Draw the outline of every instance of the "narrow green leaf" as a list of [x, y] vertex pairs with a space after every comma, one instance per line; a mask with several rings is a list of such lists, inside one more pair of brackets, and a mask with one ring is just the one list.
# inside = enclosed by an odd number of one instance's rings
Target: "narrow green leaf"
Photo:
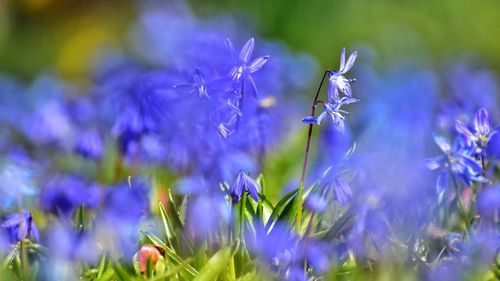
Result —
[[168, 218], [168, 215], [162, 203], [160, 202], [158, 202], [159, 209], [161, 218], [165, 233], [167, 242], [168, 242], [168, 245], [173, 246], [172, 242], [173, 232], [170, 226]]
[[224, 270], [226, 270], [231, 257], [231, 249], [227, 247], [220, 250], [212, 257], [211, 257], [207, 263], [193, 281], [212, 281], [216, 279]]
[[351, 207], [345, 213], [341, 215], [341, 216], [327, 232], [326, 232], [324, 237], [328, 239], [332, 239], [337, 238], [347, 230], [354, 223], [355, 219], [355, 214]]
[[130, 281], [131, 279], [127, 273], [120, 264], [119, 262], [113, 262], [113, 267], [116, 277], [121, 281]]
[[298, 189], [294, 189], [285, 195], [276, 205], [273, 210], [269, 219], [266, 224], [266, 230], [270, 230], [269, 229], [274, 223], [281, 213], [284, 207], [284, 205], [290, 202], [294, 202], [289, 200], [294, 196], [295, 196], [298, 191]]

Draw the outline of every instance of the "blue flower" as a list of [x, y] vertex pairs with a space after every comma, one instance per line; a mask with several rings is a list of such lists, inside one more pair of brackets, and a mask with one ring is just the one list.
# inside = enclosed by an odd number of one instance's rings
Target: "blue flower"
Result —
[[43, 190], [40, 196], [41, 207], [45, 210], [55, 214], [60, 214], [64, 216], [68, 216], [72, 214], [75, 209], [83, 205], [88, 208], [96, 208], [100, 200], [101, 191], [99, 187], [95, 185], [90, 185], [80, 178], [75, 176], [62, 176], [56, 178], [48, 183]]
[[473, 127], [471, 128], [463, 122], [459, 120], [456, 121], [455, 127], [459, 134], [461, 134], [465, 140], [473, 145], [477, 146], [477, 153], [479, 154], [483, 152], [487, 145], [491, 137], [499, 132], [499, 129], [492, 129], [490, 120], [488, 112], [482, 107], [475, 115], [473, 122]]
[[307, 124], [313, 124], [320, 125], [324, 118], [329, 118], [334, 126], [341, 131], [345, 130], [344, 129], [344, 122], [345, 118], [344, 115], [348, 115], [350, 113], [341, 109], [342, 106], [347, 104], [354, 103], [359, 101], [359, 99], [347, 97], [344, 97], [339, 100], [337, 100], [332, 103], [323, 103], [324, 111], [318, 116], [309, 116], [305, 117], [302, 121]]
[[24, 239], [34, 239], [34, 241], [39, 241], [39, 232], [37, 227], [33, 220], [31, 213], [23, 209], [22, 214], [15, 213], [9, 214], [6, 218], [2, 223], [1, 227], [5, 228], [7, 232], [9, 237], [9, 241], [13, 244]]
[[192, 83], [188, 83], [178, 84], [174, 85], [174, 88], [179, 89], [188, 89], [190, 92], [197, 93], [199, 97], [204, 97], [208, 98], [209, 97], [208, 90], [208, 85], [203, 72], [199, 68], [195, 68], [192, 78], [193, 82]]
[[461, 138], [457, 138], [452, 146], [448, 140], [442, 136], [434, 135], [434, 140], [441, 150], [445, 155], [439, 156], [426, 160], [426, 164], [429, 169], [434, 170], [442, 168], [437, 180], [436, 187], [437, 194], [441, 194], [449, 183], [449, 174], [450, 172], [457, 175], [466, 185], [471, 186], [472, 181], [483, 182], [487, 182], [488, 180], [482, 176], [483, 170], [479, 163], [473, 157], [471, 147], [466, 144]]
[[0, 173], [0, 202], [4, 208], [11, 206], [14, 201], [17, 200], [23, 196], [32, 196], [37, 194], [33, 177], [33, 173], [29, 170], [17, 165], [11, 165], [4, 166]]
[[231, 186], [229, 191], [234, 203], [235, 204], [239, 202], [244, 192], [248, 192], [251, 197], [257, 202], [260, 200], [258, 194], [260, 187], [255, 180], [251, 178], [247, 175], [244, 172], [240, 171], [235, 181]]
[[228, 38], [226, 41], [226, 46], [230, 51], [234, 61], [236, 61], [234, 65], [229, 74], [229, 77], [234, 81], [241, 81], [241, 79], [245, 80], [249, 82], [252, 88], [254, 95], [257, 96], [257, 89], [254, 81], [251, 75], [259, 70], [268, 62], [269, 56], [262, 56], [250, 61], [251, 56], [253, 52], [255, 42], [254, 38], [250, 38], [245, 44], [242, 48], [237, 59], [234, 58], [234, 49], [230, 40]]
[[78, 154], [85, 158], [93, 159], [98, 161], [102, 156], [104, 147], [102, 142], [101, 137], [97, 131], [88, 131], [81, 134], [78, 138], [76, 143], [74, 147], [74, 151]]
[[343, 76], [343, 74], [347, 73], [352, 67], [357, 57], [357, 51], [355, 51], [351, 54], [346, 63], [345, 58], [345, 48], [343, 48], [341, 53], [340, 60], [340, 66], [338, 71], [330, 71], [329, 74], [328, 102], [330, 103], [338, 101], [340, 97], [339, 92], [344, 94], [349, 97], [353, 96], [352, 95], [352, 91], [349, 82], [356, 81], [353, 79], [348, 79]]

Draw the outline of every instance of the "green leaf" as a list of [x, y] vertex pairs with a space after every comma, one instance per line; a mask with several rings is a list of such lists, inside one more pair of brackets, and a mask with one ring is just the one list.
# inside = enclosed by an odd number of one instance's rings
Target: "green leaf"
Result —
[[325, 234], [324, 237], [328, 239], [333, 239], [337, 238], [347, 230], [354, 223], [355, 219], [355, 214], [351, 206], [344, 214], [341, 215], [341, 216], [334, 224]]
[[113, 262], [113, 267], [116, 277], [121, 281], [130, 281], [131, 279], [130, 277], [120, 264], [119, 262]]
[[276, 205], [273, 210], [269, 219], [266, 224], [266, 230], [270, 230], [269, 229], [280, 215], [282, 211], [289, 203], [295, 201], [292, 199], [293, 200], [289, 200], [298, 193], [298, 188], [291, 191], [284, 196]]
[[160, 202], [158, 202], [159, 209], [161, 218], [165, 233], [167, 242], [168, 242], [168, 245], [173, 246], [172, 241], [173, 236], [173, 231], [170, 226], [169, 220], [168, 219], [168, 215], [162, 203]]
[[230, 248], [226, 247], [220, 250], [212, 257], [211, 257], [207, 263], [193, 281], [214, 281], [223, 271], [227, 269], [227, 264], [228, 266], [231, 256], [231, 252]]

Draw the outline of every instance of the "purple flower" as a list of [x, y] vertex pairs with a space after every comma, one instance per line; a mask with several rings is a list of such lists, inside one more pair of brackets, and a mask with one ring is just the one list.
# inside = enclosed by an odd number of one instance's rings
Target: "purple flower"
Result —
[[233, 200], [234, 204], [238, 203], [241, 199], [242, 196], [245, 191], [248, 192], [251, 197], [257, 202], [260, 200], [258, 194], [260, 187], [255, 180], [251, 178], [247, 175], [244, 172], [240, 171], [236, 179], [230, 188], [230, 194]]
[[9, 241], [14, 244], [21, 240], [26, 239], [34, 239], [35, 241], [39, 241], [39, 232], [33, 220], [31, 213], [23, 209], [22, 214], [15, 213], [9, 214], [6, 218], [2, 223], [1, 227], [5, 228], [7, 232], [9, 237]]
[[340, 131], [344, 131], [344, 122], [345, 118], [344, 115], [348, 115], [350, 113], [341, 109], [342, 106], [345, 105], [357, 102], [359, 101], [359, 99], [347, 97], [344, 97], [339, 100], [335, 100], [334, 103], [324, 103], [323, 105], [324, 111], [318, 116], [309, 116], [305, 117], [302, 121], [307, 124], [313, 124], [320, 125], [323, 119], [327, 118], [331, 121], [335, 128], [339, 129]]
[[499, 129], [492, 129], [490, 120], [488, 112], [482, 107], [475, 115], [473, 122], [473, 127], [471, 128], [463, 122], [459, 120], [456, 121], [455, 127], [459, 134], [461, 134], [466, 141], [472, 144], [477, 146], [477, 153], [481, 153], [488, 143], [491, 137], [499, 132]]
[[193, 93], [197, 93], [199, 97], [204, 97], [209, 98], [207, 81], [206, 81], [204, 73], [198, 68], [195, 68], [195, 70], [192, 76], [193, 83], [188, 83], [178, 84], [174, 85], [174, 88], [179, 89], [188, 89], [188, 91]]
[[239, 81], [243, 78], [245, 80], [249, 82], [252, 88], [254, 95], [257, 96], [257, 89], [254, 81], [251, 74], [256, 72], [260, 69], [268, 62], [269, 56], [262, 56], [250, 61], [251, 56], [253, 52], [255, 42], [254, 38], [250, 38], [245, 44], [242, 48], [237, 59], [235, 59], [234, 53], [234, 49], [230, 40], [228, 38], [226, 41], [226, 46], [230, 51], [234, 61], [237, 61], [229, 73], [229, 77], [234, 81]]
[[80, 135], [75, 145], [74, 150], [77, 154], [81, 155], [82, 157], [91, 159], [98, 160], [102, 157], [103, 151], [103, 145], [101, 137], [97, 131], [87, 131]]
[[434, 135], [434, 140], [441, 150], [445, 155], [439, 156], [426, 160], [426, 164], [429, 169], [434, 170], [441, 168], [441, 172], [437, 179], [436, 190], [438, 194], [442, 193], [448, 184], [449, 180], [449, 174], [450, 172], [459, 176], [467, 186], [471, 186], [472, 181], [483, 182], [487, 182], [488, 180], [482, 176], [483, 170], [479, 163], [471, 155], [471, 149], [462, 139], [457, 138], [452, 146], [448, 140], [442, 136]]
[[0, 202], [2, 207], [9, 207], [16, 200], [22, 196], [32, 196], [37, 194], [33, 177], [33, 173], [29, 170], [17, 165], [6, 165], [0, 172]]
[[83, 205], [88, 208], [96, 208], [100, 200], [100, 189], [98, 186], [89, 184], [79, 177], [73, 176], [62, 176], [57, 178], [56, 178], [48, 183], [43, 190], [40, 197], [41, 205], [43, 209], [52, 213], [67, 216], [71, 215], [76, 208]]
[[328, 94], [328, 99], [329, 103], [337, 102], [340, 98], [339, 91], [349, 97], [353, 96], [352, 95], [351, 87], [349, 82], [355, 81], [355, 79], [348, 79], [343, 76], [343, 74], [347, 73], [352, 67], [357, 57], [357, 51], [355, 51], [351, 54], [346, 63], [345, 58], [345, 48], [343, 48], [341, 53], [340, 60], [340, 66], [338, 71], [330, 71]]

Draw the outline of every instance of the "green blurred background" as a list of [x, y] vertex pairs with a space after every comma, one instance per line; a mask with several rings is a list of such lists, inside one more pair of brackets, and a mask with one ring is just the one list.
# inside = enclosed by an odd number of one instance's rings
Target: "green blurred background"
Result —
[[[337, 62], [338, 52], [343, 45], [349, 48], [367, 45], [374, 49], [379, 65], [403, 57], [434, 58], [438, 61], [471, 52], [493, 69], [500, 69], [500, 0], [475, 1], [469, 0], [423, 0], [419, 1], [401, 0], [353, 0], [349, 1], [259, 0], [238, 1], [232, 0], [190, 0], [189, 4], [198, 16], [207, 17], [228, 13], [243, 17], [255, 27], [260, 34], [267, 38], [284, 41], [294, 50], [310, 52], [318, 58], [321, 65], [325, 67]], [[139, 1], [120, 0], [0, 0], [0, 73], [12, 75], [28, 80], [35, 76], [40, 70], [50, 69], [65, 78], [75, 80], [85, 80], [93, 63], [97, 51], [104, 47], [118, 47], [126, 44], [128, 27], [136, 15]]]

